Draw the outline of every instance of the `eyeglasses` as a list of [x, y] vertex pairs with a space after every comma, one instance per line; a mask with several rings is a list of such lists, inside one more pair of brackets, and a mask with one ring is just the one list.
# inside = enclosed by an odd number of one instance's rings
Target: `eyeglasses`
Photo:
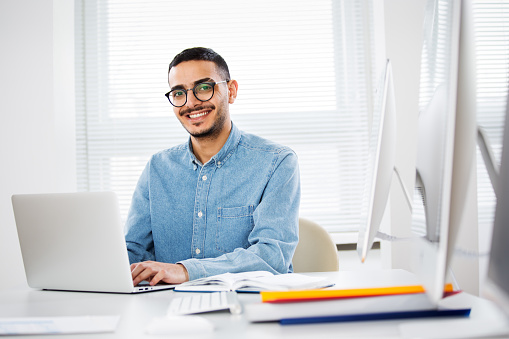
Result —
[[214, 89], [215, 85], [228, 82], [228, 80], [217, 82], [203, 82], [196, 84], [193, 88], [187, 89], [175, 89], [165, 94], [171, 104], [176, 107], [180, 107], [184, 106], [187, 102], [187, 92], [192, 90], [195, 97], [200, 101], [205, 102], [209, 100], [213, 97], [214, 93]]

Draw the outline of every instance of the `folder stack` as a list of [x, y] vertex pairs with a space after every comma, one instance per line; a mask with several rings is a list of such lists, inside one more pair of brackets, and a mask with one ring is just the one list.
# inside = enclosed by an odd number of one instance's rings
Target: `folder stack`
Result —
[[[267, 291], [261, 292], [261, 302], [252, 304], [246, 305], [245, 310], [246, 317], [252, 322], [266, 322], [277, 321], [283, 324], [296, 324], [326, 322], [336, 322], [391, 319], [398, 319], [422, 317], [468, 316], [471, 309], [445, 309], [431, 303], [421, 285], [398, 286], [352, 289], [322, 289], [291, 291]], [[452, 285], [448, 284], [444, 289], [444, 295], [450, 295], [458, 292], [453, 291]]]

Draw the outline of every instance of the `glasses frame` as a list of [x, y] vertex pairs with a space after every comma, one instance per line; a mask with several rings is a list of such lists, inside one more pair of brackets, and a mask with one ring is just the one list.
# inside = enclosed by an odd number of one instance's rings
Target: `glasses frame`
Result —
[[[225, 80], [217, 82], [206, 81], [198, 83], [192, 88], [186, 89], [175, 89], [166, 93], [165, 95], [172, 106], [177, 107], [182, 107], [187, 104], [188, 98], [188, 94], [187, 96], [188, 91], [192, 91], [196, 99], [202, 102], [205, 102], [211, 100], [215, 93], [215, 85], [229, 82], [229, 80]], [[209, 99], [205, 100], [202, 100], [197, 96], [196, 91], [197, 87], [204, 84], [206, 84], [211, 85], [212, 89], [212, 93]], [[185, 101], [182, 105], [176, 105], [171, 101], [170, 97], [170, 93], [176, 90], [183, 90], [186, 96]]]

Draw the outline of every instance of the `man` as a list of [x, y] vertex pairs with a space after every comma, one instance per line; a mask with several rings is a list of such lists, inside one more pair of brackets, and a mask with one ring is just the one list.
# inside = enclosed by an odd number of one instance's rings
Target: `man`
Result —
[[300, 183], [297, 157], [292, 150], [239, 130], [231, 121], [229, 107], [236, 99], [238, 88], [237, 80], [231, 80], [227, 65], [223, 58], [212, 50], [204, 48], [192, 48], [183, 51], [174, 58], [169, 67], [169, 91], [166, 95], [177, 118], [190, 135], [189, 142], [154, 154], [142, 173], [134, 193], [126, 225], [126, 239], [134, 286], [146, 279], [153, 285], [159, 282], [177, 283], [223, 273], [262, 270], [278, 273], [292, 272], [291, 260], [298, 241], [298, 213], [300, 198]]

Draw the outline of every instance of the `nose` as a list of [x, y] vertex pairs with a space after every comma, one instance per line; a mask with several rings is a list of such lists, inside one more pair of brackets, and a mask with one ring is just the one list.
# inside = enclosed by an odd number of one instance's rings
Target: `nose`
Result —
[[201, 101], [197, 99], [194, 93], [193, 89], [188, 89], [187, 92], [187, 99], [186, 106], [191, 107], [197, 106], [198, 105], [202, 103]]

